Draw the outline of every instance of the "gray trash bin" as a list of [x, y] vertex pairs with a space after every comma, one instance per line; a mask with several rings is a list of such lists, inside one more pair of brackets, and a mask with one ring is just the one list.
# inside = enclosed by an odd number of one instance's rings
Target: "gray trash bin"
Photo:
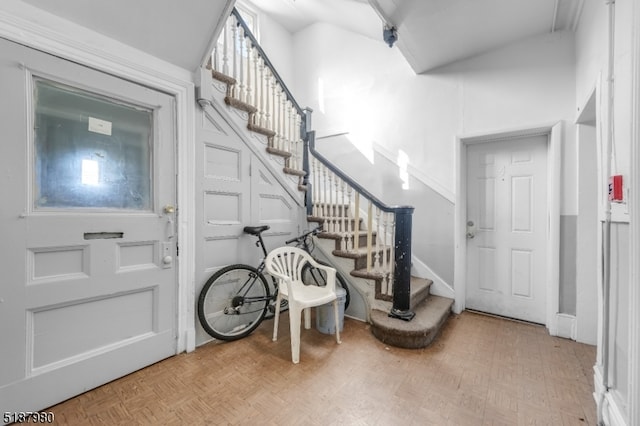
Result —
[[[333, 308], [333, 301], [324, 305], [318, 306], [316, 309], [316, 329], [320, 332], [326, 334], [335, 334], [336, 330]], [[337, 287], [336, 290], [339, 314], [339, 330], [342, 332], [344, 324], [344, 312], [346, 300], [346, 290], [341, 287]]]

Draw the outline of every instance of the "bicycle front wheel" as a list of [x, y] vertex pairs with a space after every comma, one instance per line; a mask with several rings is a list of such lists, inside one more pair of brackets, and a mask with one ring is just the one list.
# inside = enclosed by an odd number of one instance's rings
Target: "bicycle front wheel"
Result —
[[235, 340], [245, 337], [258, 327], [265, 315], [271, 298], [267, 282], [264, 276], [253, 266], [236, 264], [225, 267], [213, 274], [205, 284], [199, 296], [198, 303], [198, 315], [201, 325], [208, 334], [215, 338], [228, 341]]

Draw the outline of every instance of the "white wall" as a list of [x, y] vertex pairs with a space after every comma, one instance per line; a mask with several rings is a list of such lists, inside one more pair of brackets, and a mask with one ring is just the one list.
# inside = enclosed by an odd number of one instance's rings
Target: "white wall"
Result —
[[[562, 214], [577, 214], [577, 179], [575, 133], [573, 122], [575, 115], [575, 63], [573, 34], [561, 32], [528, 39], [501, 49], [442, 68], [425, 75], [415, 75], [397, 49], [391, 49], [381, 41], [376, 41], [325, 23], [318, 23], [294, 35], [294, 59], [296, 98], [313, 109], [313, 126], [319, 137], [348, 131], [347, 139], [371, 161], [375, 159], [373, 147], [379, 145], [394, 158], [401, 149], [407, 154], [414, 170], [418, 170], [423, 181], [442, 194], [444, 200], [452, 200], [456, 182], [455, 153], [456, 137], [546, 125], [562, 120], [566, 121], [563, 149], [562, 181]], [[453, 277], [453, 263], [435, 254], [451, 253], [453, 244], [453, 224], [448, 235], [440, 235], [426, 247], [414, 247], [414, 254], [442, 277]], [[346, 165], [346, 172], [361, 181], [372, 182], [370, 163], [351, 155], [345, 162], [336, 155], [335, 160]], [[371, 190], [383, 200], [403, 199], [399, 185], [382, 185], [378, 182]], [[391, 163], [375, 162], [376, 174], [391, 175], [398, 172]], [[414, 212], [414, 222], [429, 221], [434, 211], [424, 210]], [[334, 147], [322, 151], [331, 157], [331, 152], [345, 152], [346, 148], [337, 151]], [[414, 199], [421, 195], [412, 193]]]
[[295, 92], [293, 89], [294, 76], [293, 69], [293, 36], [269, 15], [264, 12], [249, 1], [238, 1], [237, 6], [251, 13], [257, 18], [258, 34], [255, 34], [261, 46], [274, 66], [276, 70], [295, 97]]
[[[437, 70], [427, 75], [415, 75], [396, 49], [391, 49], [381, 41], [375, 41], [321, 22], [295, 34], [294, 41], [297, 97], [314, 109], [314, 126], [319, 136], [348, 130], [352, 142], [366, 151], [376, 142], [392, 152], [402, 149], [409, 155], [412, 164], [451, 192], [455, 189], [454, 142], [456, 136], [509, 129], [529, 124], [535, 125], [574, 118], [574, 73], [573, 36], [564, 32], [531, 39]], [[575, 165], [566, 178], [565, 186], [568, 193], [575, 193]], [[566, 137], [570, 152], [575, 151], [573, 133], [568, 128]], [[575, 211], [575, 195], [571, 195], [570, 206]], [[319, 79], [323, 80], [324, 92], [320, 95]]]
[[270, 17], [263, 13], [259, 13], [258, 18], [259, 22], [260, 40], [261, 47], [264, 49], [268, 57], [283, 80], [295, 96], [295, 92], [291, 86], [294, 82], [293, 61], [293, 38], [291, 34]]

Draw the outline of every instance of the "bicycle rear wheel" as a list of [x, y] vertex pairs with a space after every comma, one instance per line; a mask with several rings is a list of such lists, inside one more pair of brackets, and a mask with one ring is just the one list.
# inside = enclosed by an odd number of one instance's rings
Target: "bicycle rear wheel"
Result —
[[[306, 264], [303, 268], [302, 272], [303, 282], [308, 285], [326, 286], [326, 274], [323, 270], [316, 268], [309, 264]], [[346, 282], [339, 272], [336, 271], [336, 286], [342, 288], [346, 291], [345, 304], [345, 311], [348, 307], [350, 302], [350, 293]], [[317, 259], [313, 259], [317, 262], [325, 266], [332, 266], [325, 262]]]
[[258, 327], [265, 315], [271, 298], [266, 278], [255, 268], [248, 265], [235, 264], [222, 268], [211, 276], [205, 284], [199, 296], [198, 303], [198, 315], [201, 325], [208, 334], [217, 339], [229, 341], [245, 337]]

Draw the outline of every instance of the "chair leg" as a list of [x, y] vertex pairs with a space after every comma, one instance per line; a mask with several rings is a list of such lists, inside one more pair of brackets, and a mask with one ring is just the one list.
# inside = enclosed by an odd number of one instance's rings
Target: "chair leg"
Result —
[[333, 301], [334, 312], [334, 316], [336, 329], [336, 341], [339, 345], [341, 343], [340, 334], [340, 329], [339, 331], [340, 326], [339, 319], [339, 310], [338, 303], [337, 299]]
[[275, 304], [274, 325], [274, 329], [273, 334], [272, 341], [277, 341], [278, 330], [279, 322], [280, 307], [281, 301], [281, 295], [282, 294], [278, 293]]
[[299, 363], [300, 355], [300, 349], [301, 319], [302, 313], [301, 309], [293, 308], [290, 303], [289, 310], [290, 329], [291, 339], [291, 347], [292, 361], [295, 365]]

